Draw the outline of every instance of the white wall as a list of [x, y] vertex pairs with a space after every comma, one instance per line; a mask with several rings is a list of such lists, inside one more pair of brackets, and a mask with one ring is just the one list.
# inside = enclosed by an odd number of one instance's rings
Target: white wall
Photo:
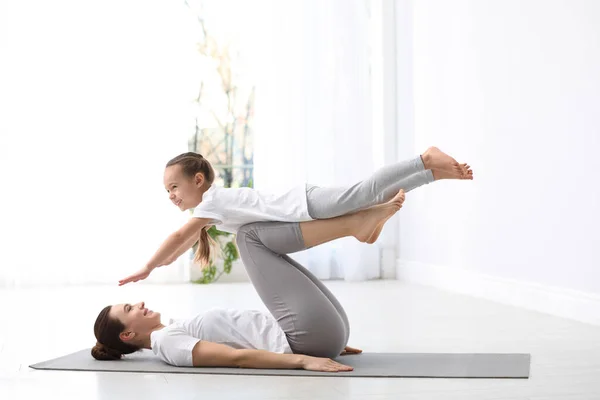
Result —
[[[525, 289], [547, 294], [551, 292], [570, 296], [571, 307], [556, 313], [571, 317], [584, 307], [600, 306], [600, 179], [600, 2], [543, 0], [463, 1], [396, 1], [399, 77], [398, 103], [399, 115], [414, 107], [414, 111], [398, 123], [399, 146], [410, 145], [414, 154], [433, 144], [473, 166], [475, 182], [439, 182], [409, 194], [401, 219], [398, 277], [433, 282], [444, 287], [440, 273], [449, 279], [458, 276], [474, 285], [486, 285], [474, 276], [486, 276], [503, 285], [492, 297], [550, 312], [564, 303], [555, 298], [553, 306], [543, 305], [551, 300], [524, 295]], [[454, 289], [490, 297], [486, 291], [455, 282]], [[589, 310], [582, 319], [600, 323], [600, 310]], [[512, 299], [502, 293], [507, 284], [520, 285], [521, 291], [512, 292]], [[404, 146], [398, 154], [409, 154]]]
[[[43, 1], [0, 0], [0, 287], [101, 283], [116, 284], [121, 277], [134, 271], [149, 259], [167, 235], [190, 217], [170, 204], [162, 182], [164, 164], [171, 158], [187, 149], [187, 140], [194, 127], [193, 100], [199, 86], [198, 61], [195, 35], [197, 24], [183, 3], [175, 5], [167, 0], [150, 2], [113, 0], [92, 4], [75, 0]], [[179, 262], [168, 268], [162, 268], [147, 281], [184, 281], [183, 264]]]

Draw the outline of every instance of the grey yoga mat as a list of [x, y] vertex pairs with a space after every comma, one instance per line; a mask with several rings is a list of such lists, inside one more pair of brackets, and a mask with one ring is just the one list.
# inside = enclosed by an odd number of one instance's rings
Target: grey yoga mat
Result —
[[308, 376], [349, 377], [413, 377], [436, 378], [529, 378], [530, 354], [504, 354], [412, 353], [365, 353], [354, 355], [339, 356], [335, 361], [355, 367], [353, 371], [335, 373], [311, 371], [299, 369], [270, 369], [187, 367], [174, 367], [163, 362], [148, 349], [129, 355], [118, 361], [97, 361], [91, 356], [89, 348], [61, 357], [31, 365], [35, 369], [93, 371], [165, 373], [218, 374]]

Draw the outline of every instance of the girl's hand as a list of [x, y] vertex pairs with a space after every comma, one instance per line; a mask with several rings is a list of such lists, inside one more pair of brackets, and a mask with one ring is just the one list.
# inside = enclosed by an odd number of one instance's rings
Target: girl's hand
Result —
[[352, 371], [353, 367], [341, 364], [334, 361], [328, 358], [322, 358], [309, 356], [305, 356], [303, 360], [302, 368], [306, 370], [318, 371], [327, 372]]
[[346, 346], [344, 350], [340, 355], [355, 354], [359, 354], [363, 351], [362, 350]]
[[136, 281], [142, 280], [148, 277], [152, 270], [153, 269], [146, 266], [137, 272], [119, 281], [119, 286], [121, 286], [126, 284], [130, 282], [138, 282]]

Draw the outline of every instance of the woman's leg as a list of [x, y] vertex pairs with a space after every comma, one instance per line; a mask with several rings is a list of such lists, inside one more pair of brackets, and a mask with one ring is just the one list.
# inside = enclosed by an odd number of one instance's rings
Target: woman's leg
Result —
[[416, 188], [434, 181], [434, 168], [439, 172], [443, 172], [447, 178], [462, 179], [469, 179], [468, 170], [464, 165], [460, 165], [451, 157], [435, 148], [430, 148], [421, 156], [384, 167], [378, 170], [369, 178], [349, 187], [340, 187], [332, 188], [307, 185], [307, 194], [308, 212], [313, 219], [324, 219], [331, 218], [360, 210], [386, 201], [401, 189], [407, 192]]
[[293, 352], [316, 356], [333, 358], [339, 355], [347, 343], [349, 332], [348, 320], [343, 308], [327, 288], [310, 272], [286, 255], [298, 251], [345, 236], [368, 237], [377, 226], [392, 216], [401, 206], [401, 201], [395, 199], [388, 203], [354, 214], [326, 220], [319, 220], [301, 223], [267, 222], [252, 223], [244, 226], [238, 231], [236, 241], [249, 277], [262, 300], [286, 334]]

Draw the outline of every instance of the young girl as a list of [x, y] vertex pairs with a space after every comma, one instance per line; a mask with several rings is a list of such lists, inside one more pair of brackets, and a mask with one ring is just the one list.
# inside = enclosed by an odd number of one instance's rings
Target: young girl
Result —
[[[206, 229], [215, 224], [218, 230], [235, 233], [244, 225], [256, 222], [276, 221], [283, 222], [303, 222], [320, 219], [327, 219], [357, 212], [390, 200], [401, 190], [408, 192], [420, 186], [442, 179], [473, 180], [473, 174], [468, 164], [461, 164], [435, 147], [431, 147], [420, 156], [381, 168], [367, 179], [348, 187], [320, 187], [313, 185], [301, 185], [284, 192], [276, 193], [249, 188], [222, 188], [213, 185], [215, 174], [209, 162], [199, 154], [188, 152], [175, 157], [167, 163], [164, 176], [165, 187], [173, 204], [182, 210], [194, 208], [193, 217], [182, 227], [167, 238], [143, 268], [137, 272], [119, 281], [119, 285], [146, 279], [154, 268], [170, 264], [199, 241], [194, 260], [205, 266], [211, 262], [211, 241]], [[376, 241], [386, 221], [382, 221], [367, 238], [357, 238], [370, 244]]]

